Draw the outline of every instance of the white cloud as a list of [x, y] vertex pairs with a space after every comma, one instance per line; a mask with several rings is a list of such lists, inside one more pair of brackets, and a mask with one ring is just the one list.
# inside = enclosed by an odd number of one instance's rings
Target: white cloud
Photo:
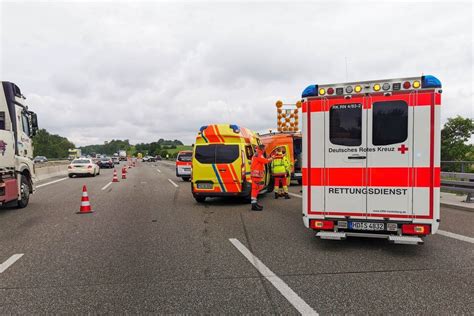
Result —
[[38, 113], [41, 127], [68, 137], [79, 145], [101, 142], [112, 139], [129, 139], [133, 142], [153, 141], [162, 138], [180, 139], [191, 144], [200, 126], [216, 122], [236, 123], [257, 130], [274, 127], [274, 102], [279, 99], [294, 103], [308, 84], [346, 81], [346, 57], [348, 62], [348, 80], [360, 80], [433, 74], [442, 80], [444, 87], [442, 120], [455, 115], [473, 116], [472, 65], [472, 4], [446, 2], [359, 3], [334, 2], [306, 3], [200, 3], [106, 2], [89, 3], [71, 2], [2, 2], [1, 72], [3, 80], [13, 81], [21, 87], [33, 110]]

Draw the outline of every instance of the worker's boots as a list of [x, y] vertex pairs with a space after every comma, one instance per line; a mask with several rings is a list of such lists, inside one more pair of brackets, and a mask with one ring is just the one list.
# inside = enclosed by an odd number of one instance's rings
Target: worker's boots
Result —
[[263, 210], [263, 206], [260, 205], [256, 203], [252, 203], [252, 205], [251, 210], [254, 211], [259, 211]]
[[275, 192], [274, 195], [275, 195], [275, 199], [279, 199], [277, 198], [281, 195], [277, 192]]
[[284, 196], [285, 199], [290, 199], [290, 197], [288, 193], [285, 193]]

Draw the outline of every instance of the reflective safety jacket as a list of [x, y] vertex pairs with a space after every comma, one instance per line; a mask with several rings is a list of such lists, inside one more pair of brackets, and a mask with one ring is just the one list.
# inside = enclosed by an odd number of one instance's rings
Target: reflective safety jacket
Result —
[[273, 160], [271, 166], [272, 173], [274, 176], [277, 175], [285, 175], [290, 172], [291, 172], [291, 165], [286, 155], [276, 155]]
[[263, 178], [264, 176], [265, 165], [270, 162], [270, 160], [263, 157], [263, 153], [259, 149], [253, 157], [252, 156], [251, 169], [251, 177], [254, 178]]

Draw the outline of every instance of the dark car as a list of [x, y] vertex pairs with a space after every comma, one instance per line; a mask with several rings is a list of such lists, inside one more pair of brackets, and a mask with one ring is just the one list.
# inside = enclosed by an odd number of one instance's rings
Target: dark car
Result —
[[33, 163], [44, 163], [48, 161], [46, 157], [44, 156], [36, 156], [33, 161], [35, 162]]
[[158, 161], [162, 160], [162, 157], [159, 155], [158, 154], [155, 158], [157, 162]]
[[111, 158], [107, 157], [103, 158], [102, 158], [96, 163], [98, 164], [100, 168], [114, 168], [114, 163]]

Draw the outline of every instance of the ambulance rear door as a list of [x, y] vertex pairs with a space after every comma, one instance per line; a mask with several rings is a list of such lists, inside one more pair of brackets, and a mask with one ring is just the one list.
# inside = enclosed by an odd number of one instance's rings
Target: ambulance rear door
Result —
[[347, 100], [342, 97], [325, 99], [323, 103], [323, 110], [325, 114], [325, 149], [324, 165], [321, 178], [323, 182], [325, 200], [324, 213], [325, 217], [337, 217], [366, 218], [366, 165], [367, 161], [365, 152], [367, 136], [366, 121], [366, 97], [358, 96]]
[[367, 189], [367, 212], [369, 218], [381, 217], [401, 220], [410, 218], [413, 211], [412, 207], [413, 151], [413, 107], [415, 100], [415, 92], [404, 93], [384, 96], [380, 94], [367, 97], [368, 104], [367, 109]]

